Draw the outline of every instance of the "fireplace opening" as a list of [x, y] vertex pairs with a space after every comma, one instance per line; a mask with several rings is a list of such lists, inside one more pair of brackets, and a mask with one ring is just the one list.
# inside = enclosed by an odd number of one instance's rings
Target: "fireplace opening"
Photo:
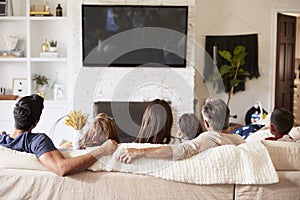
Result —
[[106, 113], [108, 115], [113, 118], [117, 126], [117, 130], [119, 134], [120, 142], [123, 143], [129, 143], [133, 142], [138, 134], [142, 120], [143, 113], [150, 102], [106, 102], [100, 101], [102, 102], [96, 102], [95, 105], [95, 110], [96, 114], [102, 113]]

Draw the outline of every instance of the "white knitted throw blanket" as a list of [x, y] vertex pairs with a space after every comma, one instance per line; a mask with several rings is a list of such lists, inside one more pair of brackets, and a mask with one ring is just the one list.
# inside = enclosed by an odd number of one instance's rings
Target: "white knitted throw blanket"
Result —
[[[153, 176], [168, 180], [182, 182], [197, 184], [270, 184], [279, 182], [279, 177], [274, 167], [268, 151], [262, 143], [258, 142], [256, 143], [245, 143], [238, 146], [230, 145], [224, 145], [209, 149], [187, 159], [174, 161], [158, 159], [140, 158], [135, 160], [130, 164], [123, 164], [116, 160], [116, 157], [119, 152], [118, 150], [111, 156], [107, 156], [103, 157], [88, 169], [94, 171], [113, 171], [126, 172]], [[149, 146], [153, 147], [158, 145], [128, 143], [120, 145], [119, 149], [123, 147], [142, 148]], [[88, 149], [89, 151], [93, 149]]]

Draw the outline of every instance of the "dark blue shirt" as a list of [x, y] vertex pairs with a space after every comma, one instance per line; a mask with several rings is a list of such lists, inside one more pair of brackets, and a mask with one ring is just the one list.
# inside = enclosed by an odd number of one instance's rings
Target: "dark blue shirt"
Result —
[[30, 133], [26, 132], [21, 135], [15, 138], [10, 138], [9, 135], [1, 135], [0, 133], [0, 145], [4, 146], [5, 147], [10, 148], [14, 150], [30, 153], [34, 154], [38, 157], [39, 157], [45, 153], [49, 152], [53, 150], [57, 150], [57, 149], [50, 138], [45, 134], [43, 133]]

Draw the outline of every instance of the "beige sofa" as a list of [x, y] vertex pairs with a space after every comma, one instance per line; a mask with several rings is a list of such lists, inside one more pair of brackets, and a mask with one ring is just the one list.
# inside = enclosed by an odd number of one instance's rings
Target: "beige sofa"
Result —
[[263, 143], [267, 148], [272, 160], [274, 166], [278, 173], [279, 177], [279, 183], [268, 185], [235, 185], [235, 199], [271, 199], [300, 200], [300, 142], [288, 142], [270, 141], [266, 141], [262, 140]]
[[7, 167], [3, 160], [0, 163], [0, 179], [1, 183], [0, 190], [0, 199], [173, 199], [273, 199], [300, 199], [300, 143], [295, 143], [273, 142], [268, 141], [264, 143], [270, 153], [272, 161], [279, 175], [279, 182], [274, 184], [257, 185], [233, 184], [210, 184], [206, 185], [192, 184], [166, 180], [151, 176], [128, 173], [112, 172], [97, 172], [87, 171], [74, 175], [63, 177], [59, 177], [51, 172], [37, 169], [33, 170], [28, 168], [24, 162], [23, 169], [10, 168]]

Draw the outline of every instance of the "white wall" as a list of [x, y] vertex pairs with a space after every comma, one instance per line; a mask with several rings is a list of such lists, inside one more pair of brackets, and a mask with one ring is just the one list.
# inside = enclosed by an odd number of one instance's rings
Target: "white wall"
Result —
[[[271, 112], [274, 105], [275, 75], [275, 65], [276, 21], [276, 12], [281, 12], [288, 11], [300, 13], [300, 0], [280, 0], [276, 1], [270, 0], [254, 0], [250, 1], [242, 0], [213, 0], [209, 1], [203, 0], [196, 0], [196, 39], [203, 47], [205, 43], [205, 35], [214, 34], [218, 35], [223, 34], [239, 34], [258, 33], [259, 53], [259, 65], [260, 77], [257, 79], [248, 80], [246, 83], [246, 91], [235, 94], [232, 99], [230, 106], [232, 114], [238, 114], [238, 119], [233, 121], [244, 123], [244, 118], [247, 111], [258, 99], [267, 111]], [[195, 84], [197, 89], [202, 87], [202, 80], [199, 81]]]

